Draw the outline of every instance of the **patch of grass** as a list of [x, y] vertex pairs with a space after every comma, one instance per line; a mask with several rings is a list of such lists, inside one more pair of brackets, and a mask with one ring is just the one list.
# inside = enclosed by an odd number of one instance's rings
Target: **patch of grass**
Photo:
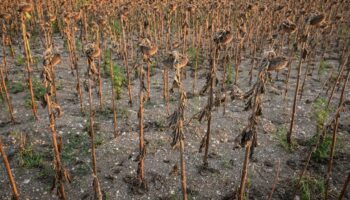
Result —
[[169, 102], [177, 102], [177, 98], [176, 98], [172, 96], [169, 98]]
[[[323, 140], [317, 147], [317, 149], [313, 152], [312, 156], [312, 160], [319, 163], [326, 163], [328, 159], [331, 146], [332, 142], [332, 138], [330, 136], [326, 136]], [[310, 146], [313, 145], [314, 145], [318, 142], [319, 136], [319, 134], [315, 134], [308, 142]]]
[[17, 66], [21, 66], [25, 64], [25, 57], [22, 56], [24, 55], [18, 54], [17, 53], [17, 57], [15, 63]]
[[106, 118], [110, 117], [113, 113], [113, 112], [112, 108], [106, 106], [101, 109], [96, 110], [96, 114], [98, 114], [98, 116], [102, 116], [102, 117]]
[[156, 130], [159, 131], [164, 131], [167, 127], [166, 126], [166, 122], [163, 120], [159, 120], [155, 122]]
[[75, 40], [76, 50], [78, 50], [78, 51], [82, 49], [82, 45], [80, 40], [78, 39]]
[[234, 169], [233, 165], [233, 161], [230, 159], [226, 157], [224, 157], [221, 161], [220, 163], [223, 168], [228, 169]]
[[163, 147], [168, 145], [166, 140], [164, 139], [153, 139], [152, 141], [151, 139], [147, 145], [147, 150], [149, 154], [153, 154], [157, 152], [157, 149], [161, 149]]
[[82, 163], [84, 164], [80, 164], [76, 169], [76, 175], [82, 177], [88, 175], [90, 172], [91, 174], [91, 169], [88, 163]]
[[117, 114], [117, 118], [123, 118], [128, 119], [130, 116], [130, 112], [127, 108], [123, 107], [125, 108], [121, 107], [123, 108], [119, 107], [118, 107], [116, 108], [117, 112], [116, 110]]
[[196, 48], [192, 47], [191, 47], [187, 50], [187, 53], [190, 63], [194, 66], [192, 67], [196, 67], [196, 63], [197, 61], [197, 66], [201, 65], [202, 63], [203, 65], [203, 59], [199, 56], [199, 52]]
[[102, 145], [104, 141], [102, 137], [97, 135], [96, 135], [94, 139], [94, 144], [96, 148], [101, 145]]
[[[113, 74], [114, 76], [113, 83], [116, 96], [116, 99], [120, 99], [121, 97], [122, 88], [126, 83], [125, 72], [123, 68], [117, 64], [113, 64]], [[102, 60], [103, 60], [101, 68], [102, 74], [107, 77], [110, 77], [110, 65], [111, 51], [108, 49], [104, 51], [102, 55]]]
[[55, 173], [53, 168], [52, 165], [51, 165], [45, 164], [47, 165], [43, 165], [43, 167], [40, 171], [38, 175], [36, 177], [37, 179], [44, 180], [51, 180], [55, 177]]
[[110, 77], [110, 69], [109, 71], [110, 63], [111, 53], [110, 49], [107, 49], [103, 51], [102, 56], [102, 61], [103, 61], [101, 65], [102, 73], [105, 77]]
[[33, 85], [33, 89], [35, 100], [39, 101], [39, 100], [43, 99], [43, 98], [46, 93], [46, 89], [39, 80], [34, 79], [32, 83]]
[[[332, 109], [328, 107], [327, 109], [327, 102], [325, 98], [318, 97], [315, 101], [312, 106], [312, 110], [313, 116], [316, 122], [316, 133], [308, 142], [310, 146], [315, 145], [318, 141], [324, 127], [324, 125], [329, 116]], [[315, 151], [312, 155], [312, 159], [316, 162], [321, 163], [323, 163], [327, 161], [330, 148], [332, 142], [332, 138], [328, 136], [326, 136], [320, 143]]]
[[225, 82], [227, 85], [231, 85], [233, 82], [233, 72], [234, 74], [233, 70], [234, 71], [232, 66], [231, 63], [227, 63], [226, 70], [226, 78]]
[[293, 140], [291, 145], [288, 144], [286, 136], [288, 131], [287, 128], [283, 127], [279, 127], [276, 132], [275, 138], [277, 141], [279, 146], [283, 148], [285, 150], [290, 153], [294, 152], [297, 148], [297, 145], [295, 141], [294, 142]]
[[187, 53], [190, 63], [195, 63], [196, 61], [196, 60], [198, 53], [196, 48], [192, 47], [190, 47], [189, 49], [188, 47]]
[[[150, 76], [156, 75], [155, 74], [155, 69], [157, 65], [157, 62], [156, 61], [152, 61], [150, 67]], [[157, 82], [157, 79], [156, 80]]]
[[329, 68], [331, 67], [329, 63], [326, 62], [328, 61], [322, 60], [321, 60], [320, 64], [320, 68], [318, 70], [318, 75], [321, 76], [319, 75], [324, 75]]
[[122, 33], [122, 28], [121, 24], [119, 20], [113, 20], [112, 23], [111, 28], [112, 26], [112, 31], [118, 36], [120, 36]]
[[316, 99], [312, 106], [313, 117], [315, 118], [316, 122], [317, 129], [317, 133], [320, 133], [321, 129], [322, 130], [325, 123], [329, 115], [332, 110], [331, 108], [327, 107], [327, 100], [324, 98], [320, 97]]
[[67, 50], [68, 52], [68, 43], [67, 39], [64, 39], [63, 42], [63, 48]]
[[[247, 178], [246, 187], [247, 189], [251, 188], [252, 184], [252, 179], [249, 175]], [[249, 172], [249, 174], [250, 174], [250, 173]]]
[[123, 75], [125, 74], [123, 70], [119, 65], [115, 64], [113, 67], [113, 71], [114, 75], [113, 83], [116, 96], [116, 99], [121, 99], [122, 86], [125, 84], [126, 80], [125, 76]]
[[70, 134], [66, 136], [67, 141], [65, 142], [63, 146], [63, 150], [61, 155], [61, 159], [65, 162], [71, 163], [77, 157], [87, 156], [88, 155], [89, 147], [89, 139], [87, 135], [85, 134], [77, 135], [79, 134]]
[[56, 89], [57, 91], [62, 90], [62, 85], [61, 81], [56, 81]]
[[[46, 89], [39, 80], [34, 79], [32, 82], [32, 84], [34, 96], [35, 101], [39, 101], [43, 99], [45, 94], [46, 94]], [[26, 95], [24, 102], [24, 106], [29, 109], [30, 107], [31, 109], [31, 103], [32, 105], [31, 98], [29, 92]]]
[[22, 167], [29, 168], [41, 168], [45, 165], [43, 165], [44, 158], [43, 154], [39, 152], [34, 150], [32, 146], [29, 146], [25, 148], [18, 154], [17, 155], [17, 159], [19, 163]]
[[31, 109], [31, 105], [32, 105], [30, 97], [27, 97], [24, 101], [24, 107], [28, 109]]
[[51, 23], [52, 29], [54, 34], [55, 32], [56, 34], [59, 33], [59, 28], [58, 23], [59, 23], [56, 19], [55, 21]]
[[[309, 177], [305, 176], [307, 177], [303, 177], [300, 183], [299, 194], [300, 192], [300, 199], [303, 200], [319, 199], [323, 199], [323, 197], [325, 190], [325, 184], [323, 179], [322, 178], [314, 177]], [[294, 180], [295, 184], [298, 179], [296, 179]]]
[[10, 87], [8, 88], [10, 93], [15, 94], [22, 92], [26, 89], [25, 88], [24, 84], [18, 81], [11, 81], [13, 82], [9, 82], [6, 84]]

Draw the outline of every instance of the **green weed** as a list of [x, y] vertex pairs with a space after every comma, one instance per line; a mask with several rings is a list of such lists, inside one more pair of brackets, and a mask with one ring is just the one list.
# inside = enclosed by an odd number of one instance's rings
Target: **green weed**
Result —
[[111, 53], [110, 49], [107, 49], [103, 51], [102, 56], [102, 63], [101, 65], [102, 73], [105, 77], [109, 77], [110, 75], [110, 69], [109, 71], [110, 63]]
[[116, 35], [120, 36], [122, 33], [122, 28], [121, 24], [119, 20], [113, 20], [112, 23], [111, 28], [112, 26], [112, 30]]
[[312, 109], [313, 115], [316, 121], [317, 131], [318, 134], [322, 129], [324, 125], [324, 124], [329, 116], [329, 114], [332, 110], [332, 109], [327, 107], [327, 102], [325, 98], [320, 97], [316, 99], [312, 106]]
[[19, 163], [22, 167], [29, 168], [42, 168], [43, 166], [44, 157], [43, 154], [36, 151], [35, 152], [32, 146], [29, 146], [25, 148], [18, 154], [17, 155], [17, 159]]
[[76, 157], [86, 156], [88, 155], [89, 147], [89, 140], [87, 135], [83, 134], [80, 135], [76, 134], [68, 134], [66, 138], [67, 140], [63, 146], [63, 149], [61, 157], [64, 162], [70, 162], [74, 161]]
[[288, 129], [284, 127], [279, 127], [276, 132], [275, 138], [277, 141], [279, 146], [283, 148], [285, 150], [290, 153], [294, 152], [297, 148], [297, 145], [295, 141], [294, 142], [293, 140], [291, 145], [288, 144], [286, 137]]
[[[326, 136], [317, 147], [317, 149], [313, 152], [312, 156], [312, 160], [319, 163], [323, 163], [327, 162], [329, 155], [330, 148], [332, 143], [332, 138], [328, 136]], [[308, 142], [310, 146], [313, 145], [315, 145], [318, 141], [320, 136], [318, 135], [320, 134], [315, 134]]]
[[[203, 59], [201, 58], [197, 49], [193, 47], [190, 47], [187, 51], [188, 59], [189, 57], [189, 61], [195, 68], [196, 66], [196, 61], [198, 66], [199, 65], [203, 64]], [[195, 70], [197, 70], [196, 68]]]
[[16, 59], [15, 64], [18, 66], [23, 66], [24, 65], [26, 60], [25, 59], [22, 55], [18, 54]]
[[42, 168], [39, 173], [36, 177], [37, 179], [44, 180], [51, 180], [53, 179], [55, 175], [54, 171], [53, 166], [52, 166], [48, 164], [44, 164]]
[[122, 86], [125, 84], [126, 80], [125, 75], [124, 77], [124, 72], [120, 66], [116, 64], [113, 66], [113, 70], [114, 76], [113, 83], [116, 96], [116, 99], [120, 99], [121, 98]]
[[226, 72], [226, 79], [225, 83], [228, 85], [231, 85], [233, 82], [233, 75], [234, 77], [233, 72], [233, 66], [232, 68], [231, 63], [227, 63], [226, 70], [227, 74]]
[[22, 92], [25, 90], [25, 87], [21, 82], [17, 81], [11, 81], [13, 82], [9, 82], [6, 84], [10, 87], [8, 88], [10, 93], [15, 94]]
[[327, 70], [328, 68], [329, 70], [330, 66], [326, 61], [322, 60], [321, 60], [318, 71], [318, 75], [320, 76], [324, 74]]
[[[323, 199], [323, 195], [325, 191], [325, 184], [323, 179], [322, 178], [314, 177], [303, 177], [300, 183], [300, 189], [299, 187], [300, 196], [301, 200], [321, 199]], [[294, 181], [296, 184], [297, 179], [295, 179]]]
[[32, 85], [33, 83], [33, 89], [35, 100], [39, 101], [39, 100], [43, 99], [43, 98], [46, 93], [46, 89], [39, 80], [33, 80]]

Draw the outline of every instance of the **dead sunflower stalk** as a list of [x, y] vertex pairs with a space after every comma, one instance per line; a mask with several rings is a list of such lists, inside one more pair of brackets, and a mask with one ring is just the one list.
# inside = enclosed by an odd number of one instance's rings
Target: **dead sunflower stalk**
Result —
[[[103, 100], [102, 87], [101, 70], [101, 53], [98, 54], [96, 58], [97, 60], [97, 67], [98, 73], [96, 74], [97, 78], [98, 86], [99, 102], [100, 108], [102, 111], [103, 105]], [[98, 48], [100, 52], [100, 29], [97, 23], [95, 22], [92, 23], [92, 28], [91, 30], [94, 34], [94, 39], [96, 47], [97, 48]]]
[[143, 69], [142, 65], [140, 65], [139, 74], [140, 87], [139, 90], [139, 99], [140, 103], [138, 115], [139, 121], [139, 151], [138, 162], [139, 160], [137, 173], [138, 175], [138, 181], [140, 189], [147, 190], [147, 183], [145, 179], [144, 170], [144, 161], [146, 154], [146, 149], [144, 141], [144, 123], [143, 125], [144, 119], [144, 103], [146, 99], [144, 95], [144, 91], [146, 91], [144, 80], [145, 73]]
[[65, 25], [64, 34], [65, 32], [66, 36], [68, 47], [70, 61], [72, 74], [74, 75], [74, 69], [76, 73], [76, 86], [77, 94], [79, 98], [81, 112], [83, 112], [83, 100], [81, 87], [80, 80], [80, 75], [78, 65], [78, 59], [76, 53], [75, 35], [75, 31], [74, 20], [76, 20], [80, 19], [80, 13], [78, 14], [73, 14], [73, 12], [70, 16], [69, 13], [64, 19]]
[[185, 149], [183, 125], [184, 121], [184, 112], [187, 100], [186, 94], [181, 81], [181, 69], [186, 66], [188, 61], [187, 57], [183, 57], [184, 59], [178, 59], [182, 57], [176, 52], [174, 52], [175, 57], [174, 66], [176, 68], [176, 72], [173, 84], [173, 88], [178, 88], [179, 94], [179, 102], [178, 107], [173, 114], [168, 117], [168, 124], [173, 130], [173, 140], [171, 144], [173, 148], [179, 148], [180, 150], [181, 177], [181, 185], [183, 196], [183, 200], [187, 200], [187, 195], [186, 172], [186, 168], [184, 154]]
[[[332, 172], [333, 168], [333, 160], [335, 152], [336, 138], [339, 125], [339, 122], [340, 114], [338, 114], [335, 116], [334, 123], [334, 127], [332, 135], [332, 138], [331, 149], [329, 153], [329, 157], [327, 171], [325, 181], [325, 199], [328, 199], [329, 192], [329, 188], [331, 183]], [[343, 110], [344, 98], [345, 100], [346, 93], [345, 93], [348, 81], [349, 81], [350, 75], [350, 70], [349, 68], [345, 78], [341, 93], [340, 94], [339, 100], [338, 109]]]
[[291, 120], [289, 130], [287, 133], [287, 141], [290, 146], [292, 143], [292, 137], [297, 106], [297, 97], [299, 92], [300, 78], [301, 74], [302, 62], [305, 60], [309, 53], [307, 50], [308, 44], [310, 38], [310, 34], [313, 28], [320, 24], [324, 21], [325, 17], [323, 14], [309, 14], [305, 19], [305, 26], [306, 24], [305, 30], [299, 39], [301, 44], [300, 52], [300, 56], [297, 71], [297, 77], [295, 90], [293, 103]]
[[0, 66], [0, 78], [1, 80], [0, 87], [3, 89], [6, 96], [6, 103], [7, 103], [10, 116], [12, 122], [16, 122], [15, 121], [13, 110], [11, 99], [10, 95], [7, 89], [6, 81], [6, 77], [4, 75], [3, 68], [4, 67]]
[[[209, 87], [209, 95], [207, 104], [204, 109], [202, 113], [202, 117], [205, 116], [207, 120], [207, 131], [205, 136], [203, 137], [202, 142], [200, 148], [200, 152], [203, 147], [205, 147], [205, 151], [203, 159], [203, 163], [204, 167], [208, 167], [208, 159], [209, 147], [211, 128], [211, 120], [212, 116], [211, 115], [212, 109], [215, 103], [214, 98], [214, 90], [217, 84], [218, 84], [218, 80], [216, 76], [217, 67], [216, 66], [216, 60], [218, 59], [219, 55], [219, 51], [222, 46], [226, 45], [231, 42], [233, 38], [233, 34], [230, 31], [226, 30], [220, 30], [215, 34], [214, 39], [215, 45], [213, 58], [211, 61], [210, 73], [207, 77], [207, 81], [205, 85], [201, 91], [202, 95]], [[225, 102], [225, 98], [221, 99], [221, 95], [218, 96], [219, 100], [217, 103]]]
[[29, 43], [29, 39], [30, 35], [27, 32], [26, 24], [26, 20], [31, 18], [30, 14], [29, 14], [33, 9], [33, 8], [32, 4], [21, 4], [19, 8], [21, 22], [22, 36], [24, 45], [24, 49], [26, 61], [26, 67], [28, 82], [28, 88], [30, 93], [31, 99], [31, 105], [33, 114], [35, 119], [38, 120], [37, 110], [35, 101], [34, 96], [32, 81], [32, 69], [31, 65], [33, 61], [31, 54]]
[[139, 161], [137, 173], [138, 173], [138, 180], [140, 189], [145, 190], [147, 190], [147, 184], [145, 178], [144, 165], [144, 161], [146, 153], [146, 149], [144, 141], [144, 131], [143, 127], [144, 117], [144, 103], [146, 99], [144, 95], [144, 91], [147, 91], [147, 98], [149, 101], [150, 97], [150, 68], [151, 62], [150, 57], [156, 53], [158, 49], [158, 47], [150, 42], [148, 39], [143, 39], [140, 44], [139, 46], [142, 54], [143, 54], [143, 59], [147, 64], [147, 90], [144, 83], [144, 76], [145, 74], [142, 65], [140, 65], [139, 76], [140, 85], [139, 92], [139, 99], [140, 103], [138, 115], [139, 121], [139, 152], [139, 158], [138, 156]]
[[267, 71], [269, 66], [269, 61], [265, 58], [259, 68], [258, 78], [252, 89], [247, 92], [244, 96], [244, 99], [247, 99], [247, 104], [246, 102], [245, 110], [253, 110], [249, 118], [248, 124], [241, 134], [241, 138], [240, 140], [241, 146], [245, 146], [245, 158], [242, 171], [241, 182], [239, 190], [238, 197], [241, 200], [245, 198], [244, 195], [249, 163], [249, 160], [252, 156], [254, 152], [254, 149], [257, 145], [257, 133], [256, 126], [258, 123], [259, 117], [262, 113], [262, 95], [265, 91], [265, 87]]
[[99, 71], [97, 69], [93, 60], [99, 57], [101, 52], [97, 45], [93, 43], [89, 43], [85, 48], [85, 53], [88, 59], [87, 79], [85, 83], [87, 82], [86, 87], [87, 91], [89, 95], [89, 124], [90, 124], [89, 128], [89, 132], [91, 147], [92, 164], [93, 176], [93, 183], [95, 194], [95, 198], [99, 200], [102, 200], [102, 194], [99, 181], [97, 175], [96, 157], [94, 141], [94, 117], [92, 89], [92, 83], [94, 87], [95, 85], [96, 87], [96, 83], [99, 79], [98, 80], [98, 75]]

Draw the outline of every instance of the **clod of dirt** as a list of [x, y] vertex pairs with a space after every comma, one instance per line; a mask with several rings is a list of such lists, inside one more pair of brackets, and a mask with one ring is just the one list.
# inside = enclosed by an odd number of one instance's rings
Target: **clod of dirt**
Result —
[[198, 165], [198, 171], [200, 175], [205, 176], [206, 176], [210, 173], [211, 174], [220, 174], [220, 171], [217, 169], [207, 166], [200, 165], [199, 167]]
[[142, 195], [146, 193], [147, 193], [148, 189], [148, 185], [147, 187], [146, 179], [144, 182], [140, 182], [138, 178], [134, 176], [128, 175], [126, 175], [123, 179], [124, 182], [128, 184], [129, 188], [131, 193], [137, 195]]

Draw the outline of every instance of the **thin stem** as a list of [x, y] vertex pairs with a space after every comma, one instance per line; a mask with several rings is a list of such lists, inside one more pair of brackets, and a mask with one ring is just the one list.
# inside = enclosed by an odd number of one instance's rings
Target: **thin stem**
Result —
[[19, 194], [17, 190], [16, 184], [12, 174], [11, 170], [7, 157], [6, 153], [3, 148], [1, 138], [0, 139], [0, 152], [2, 156], [2, 158], [4, 162], [6, 170], [10, 183], [13, 193], [13, 195], [14, 199], [19, 200]]
[[243, 165], [241, 180], [241, 182], [239, 190], [239, 200], [241, 200], [245, 199], [245, 194], [244, 194], [248, 171], [249, 162], [250, 154], [251, 144], [252, 146], [252, 144], [250, 140], [246, 145], [245, 150], [245, 157]]

